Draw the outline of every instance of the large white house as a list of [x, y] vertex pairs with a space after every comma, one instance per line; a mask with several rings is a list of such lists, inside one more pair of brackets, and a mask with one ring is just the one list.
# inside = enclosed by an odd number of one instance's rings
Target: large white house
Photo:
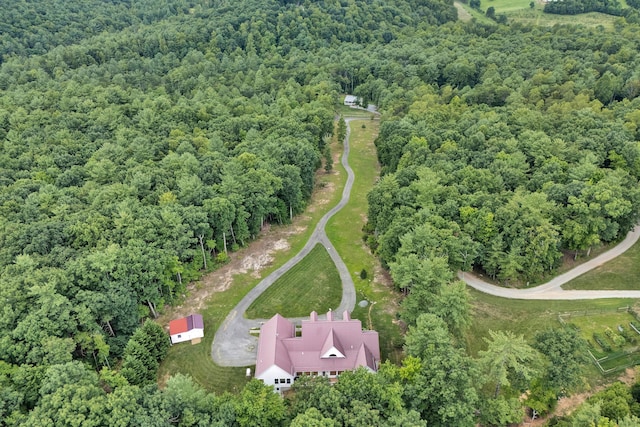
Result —
[[292, 322], [277, 314], [261, 326], [257, 355], [255, 376], [266, 384], [273, 385], [278, 393], [290, 388], [296, 378], [302, 375], [325, 376], [334, 379], [344, 371], [353, 370], [362, 366], [373, 372], [377, 371], [380, 360], [379, 340], [377, 331], [362, 330], [361, 322], [356, 319], [351, 319], [349, 313], [345, 311], [342, 319], [334, 318], [334, 313], [330, 310], [324, 319], [320, 319], [315, 311], [310, 314], [310, 320], [302, 320], [301, 336], [296, 336], [296, 327]]

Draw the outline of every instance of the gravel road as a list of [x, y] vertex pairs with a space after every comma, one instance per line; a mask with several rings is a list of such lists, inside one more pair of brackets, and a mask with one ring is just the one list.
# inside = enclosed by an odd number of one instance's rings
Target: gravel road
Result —
[[505, 298], [516, 299], [559, 300], [567, 300], [613, 298], [640, 298], [640, 290], [564, 290], [561, 286], [573, 279], [593, 269], [598, 267], [623, 253], [635, 244], [640, 237], [640, 225], [631, 230], [621, 243], [604, 253], [558, 276], [546, 283], [532, 288], [522, 289], [505, 288], [487, 283], [479, 277], [471, 273], [465, 272], [459, 272], [458, 277], [472, 287], [482, 292]]
[[[338, 318], [346, 310], [353, 311], [356, 300], [355, 286], [345, 264], [326, 235], [325, 227], [330, 218], [339, 211], [348, 203], [355, 176], [348, 162], [349, 150], [350, 122], [358, 118], [345, 118], [347, 129], [341, 161], [348, 175], [340, 202], [324, 215], [318, 223], [309, 239], [300, 252], [264, 279], [245, 296], [231, 311], [217, 331], [213, 340], [211, 352], [214, 362], [220, 366], [233, 367], [243, 367], [255, 364], [257, 349], [257, 337], [250, 334], [250, 329], [259, 327], [266, 319], [246, 319], [244, 315], [249, 306], [273, 283], [308, 254], [318, 244], [324, 245], [337, 268], [342, 282], [343, 289], [341, 303], [334, 309]], [[294, 319], [299, 323], [302, 319]]]

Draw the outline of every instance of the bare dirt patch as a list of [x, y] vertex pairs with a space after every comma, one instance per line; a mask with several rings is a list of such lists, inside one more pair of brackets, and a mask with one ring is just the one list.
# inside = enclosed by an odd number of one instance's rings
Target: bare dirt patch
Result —
[[317, 209], [327, 205], [331, 200], [336, 188], [335, 184], [331, 182], [322, 182], [316, 187], [319, 187], [319, 197], [316, 198], [312, 204], [308, 206], [307, 211], [311, 213], [316, 211]]
[[[171, 319], [185, 316], [202, 309], [211, 295], [218, 292], [224, 292], [232, 285], [234, 276], [241, 274], [250, 274], [255, 278], [260, 278], [262, 271], [272, 263], [276, 252], [285, 251], [290, 248], [289, 240], [291, 236], [303, 233], [307, 228], [309, 216], [304, 213], [293, 219], [292, 224], [285, 226], [275, 226], [265, 225], [259, 237], [245, 247], [236, 252], [229, 252], [229, 262], [220, 268], [205, 275], [200, 280], [189, 283], [186, 288], [185, 299], [182, 304], [165, 308], [163, 313], [156, 321], [162, 325], [167, 325]], [[306, 212], [312, 212], [319, 207], [327, 204], [336, 190], [336, 186], [332, 184], [317, 185]], [[316, 182], [320, 182], [322, 172], [316, 173]]]

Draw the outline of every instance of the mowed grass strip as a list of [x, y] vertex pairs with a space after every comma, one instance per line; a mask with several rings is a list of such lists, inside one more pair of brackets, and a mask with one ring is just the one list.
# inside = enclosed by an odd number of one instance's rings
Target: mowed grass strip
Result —
[[322, 245], [317, 244], [310, 253], [269, 287], [247, 310], [246, 317], [251, 318], [269, 318], [278, 313], [285, 317], [300, 317], [307, 316], [314, 310], [320, 313], [326, 313], [330, 308], [335, 309], [340, 304], [342, 293], [342, 286], [338, 271], [327, 251]]
[[637, 243], [621, 255], [610, 261], [594, 269], [563, 285], [562, 289], [597, 290], [640, 290], [640, 244]]
[[[363, 328], [376, 330], [379, 334], [382, 359], [398, 363], [402, 356], [401, 348], [403, 340], [396, 318], [398, 294], [388, 287], [373, 280], [374, 271], [380, 271], [379, 262], [364, 243], [362, 229], [366, 221], [368, 207], [367, 195], [377, 180], [379, 173], [376, 151], [373, 142], [378, 135], [379, 121], [369, 119], [350, 121], [350, 151], [349, 163], [354, 171], [355, 179], [348, 204], [331, 219], [326, 229], [328, 236], [345, 263], [352, 276], [356, 289], [357, 301], [366, 300], [374, 304], [363, 308], [356, 305], [351, 317], [361, 320]], [[363, 269], [368, 273], [363, 280], [359, 275]]]

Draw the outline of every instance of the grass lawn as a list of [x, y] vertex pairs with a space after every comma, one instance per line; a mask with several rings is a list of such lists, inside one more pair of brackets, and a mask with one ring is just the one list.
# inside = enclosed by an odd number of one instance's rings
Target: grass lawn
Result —
[[488, 336], [488, 330], [510, 330], [519, 335], [523, 335], [528, 342], [532, 343], [536, 332], [544, 329], [561, 327], [557, 314], [568, 312], [586, 310], [594, 312], [601, 311], [612, 311], [622, 307], [631, 306], [637, 301], [633, 299], [611, 299], [567, 301], [509, 300], [492, 296], [470, 289], [472, 300], [472, 310], [473, 316], [472, 325], [466, 336], [466, 342], [471, 355], [476, 356], [478, 351], [486, 349], [487, 345], [483, 338]]
[[251, 283], [245, 282], [233, 287], [228, 291], [214, 294], [209, 300], [206, 308], [199, 313], [203, 315], [205, 335], [201, 343], [192, 346], [189, 342], [177, 344], [171, 347], [166, 358], [160, 365], [158, 375], [160, 384], [164, 385], [169, 376], [178, 373], [188, 374], [199, 384], [209, 391], [220, 393], [226, 391], [236, 392], [240, 390], [248, 380], [245, 376], [245, 368], [226, 368], [216, 365], [211, 358], [211, 345], [217, 328], [222, 322], [228, 313], [253, 286]]
[[494, 7], [496, 14], [512, 12], [517, 10], [530, 9], [530, 4], [531, 0], [481, 0], [481, 9], [485, 10], [490, 7]]
[[375, 117], [375, 114], [365, 110], [354, 108], [344, 105], [339, 105], [336, 110], [336, 114], [341, 115], [345, 117], [360, 117], [364, 119], [371, 119], [371, 117]]
[[600, 290], [636, 290], [640, 289], [640, 244], [637, 243], [621, 255], [589, 272], [563, 285], [563, 289]]
[[[401, 358], [401, 347], [403, 339], [395, 319], [397, 308], [397, 294], [386, 286], [372, 280], [374, 270], [379, 272], [379, 264], [364, 243], [362, 237], [368, 206], [366, 197], [378, 177], [378, 166], [375, 148], [372, 142], [377, 135], [379, 122], [370, 120], [355, 120], [350, 123], [351, 131], [350, 147], [351, 151], [349, 162], [355, 173], [355, 179], [349, 203], [333, 217], [327, 226], [327, 234], [341, 256], [352, 275], [356, 289], [357, 301], [366, 300], [374, 304], [364, 308], [357, 306], [351, 316], [362, 321], [365, 328], [371, 327], [379, 333], [382, 359], [388, 359], [397, 363]], [[365, 279], [360, 279], [360, 272], [364, 269], [368, 273]]]
[[[342, 293], [342, 288], [339, 274], [327, 251], [322, 245], [318, 244], [309, 254], [268, 288], [247, 310], [246, 317], [251, 318], [269, 318], [278, 313], [285, 317], [299, 317], [308, 316], [313, 309], [319, 313], [325, 313], [331, 308], [335, 308], [340, 304]], [[295, 299], [290, 297], [295, 294]]]
[[[233, 307], [261, 280], [289, 259], [303, 247], [320, 218], [339, 201], [346, 178], [346, 173], [336, 161], [334, 170], [332, 174], [318, 173], [316, 182], [318, 188], [333, 187], [337, 189], [325, 200], [317, 200], [318, 196], [314, 195], [310, 208], [303, 214], [294, 219], [294, 225], [306, 229], [301, 233], [291, 235], [287, 242], [292, 246], [287, 250], [276, 252], [271, 266], [261, 271], [260, 277], [255, 277], [250, 273], [234, 276], [232, 285], [224, 292], [213, 293], [206, 303], [206, 308], [199, 312], [203, 315], [205, 326], [205, 335], [201, 343], [193, 346], [188, 343], [184, 343], [171, 347], [167, 356], [160, 366], [158, 376], [160, 385], [164, 384], [170, 375], [178, 373], [188, 374], [198, 383], [209, 391], [220, 393], [226, 391], [239, 391], [248, 380], [245, 376], [245, 368], [224, 368], [216, 365], [211, 358], [211, 346], [216, 330]], [[352, 132], [352, 154], [350, 161], [357, 177], [353, 195], [360, 191], [358, 218], [364, 219], [366, 212], [366, 194], [370, 189], [377, 175], [377, 164], [375, 150], [373, 143], [373, 133], [377, 131], [378, 121], [370, 121], [371, 113], [345, 107], [343, 114], [351, 116], [356, 115], [364, 117], [367, 130]], [[394, 348], [395, 343], [401, 342], [400, 332], [392, 325], [393, 315], [385, 311], [392, 294], [383, 293], [382, 287], [360, 281], [359, 276], [356, 282], [359, 297], [364, 296], [380, 303], [371, 310], [374, 326], [380, 333], [383, 359], [393, 352], [386, 348]], [[358, 262], [358, 274], [363, 267], [372, 272], [376, 261], [363, 246], [360, 250], [368, 253], [367, 263]], [[344, 246], [331, 236], [334, 244], [344, 258], [353, 248]], [[368, 325], [368, 308], [354, 313], [354, 317], [363, 320], [363, 326]], [[335, 231], [339, 233], [349, 229], [354, 222], [350, 219]], [[172, 319], [171, 308], [167, 307], [163, 315], [163, 319]], [[342, 151], [342, 145], [334, 142], [332, 148], [334, 152]], [[242, 249], [230, 257], [242, 257]], [[355, 264], [347, 262], [347, 266], [351, 269]], [[357, 232], [361, 230], [361, 225], [357, 225]], [[361, 261], [366, 258], [360, 255]], [[361, 181], [366, 178], [366, 184]]]

